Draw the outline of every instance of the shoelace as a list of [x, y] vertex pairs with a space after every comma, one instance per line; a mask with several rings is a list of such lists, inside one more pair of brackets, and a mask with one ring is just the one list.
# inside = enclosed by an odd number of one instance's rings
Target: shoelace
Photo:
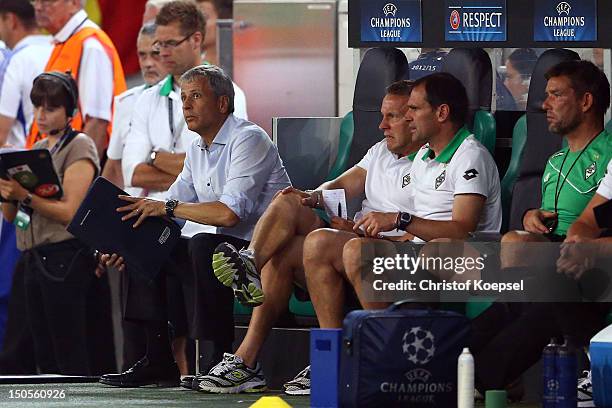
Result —
[[214, 367], [213, 368], [210, 373], [216, 375], [222, 375], [234, 369], [233, 365], [236, 364], [236, 357], [234, 356], [227, 356], [218, 364]]
[[295, 380], [299, 380], [301, 378], [310, 378], [310, 366], [308, 366], [300, 372], [298, 373], [295, 379]]

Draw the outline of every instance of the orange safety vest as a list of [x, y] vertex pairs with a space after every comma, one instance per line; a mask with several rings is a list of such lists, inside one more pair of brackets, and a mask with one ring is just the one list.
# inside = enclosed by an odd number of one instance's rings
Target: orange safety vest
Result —
[[[70, 71], [78, 83], [78, 78], [84, 41], [93, 36], [102, 44], [109, 57], [111, 58], [113, 66], [113, 95], [116, 96], [125, 91], [127, 87], [123, 70], [119, 56], [114, 45], [108, 35], [100, 29], [91, 27], [85, 27], [73, 35], [64, 43], [56, 44], [45, 68], [45, 72], [56, 71], [64, 72]], [[26, 143], [26, 147], [30, 148], [38, 141], [45, 138], [46, 134], [40, 134], [36, 121], [34, 119]], [[83, 126], [83, 119], [80, 110], [74, 116], [71, 124], [74, 130], [82, 130]], [[112, 120], [108, 124], [107, 139], [110, 136], [112, 128]], [[91, 86], [96, 86], [96, 84], [87, 84]]]

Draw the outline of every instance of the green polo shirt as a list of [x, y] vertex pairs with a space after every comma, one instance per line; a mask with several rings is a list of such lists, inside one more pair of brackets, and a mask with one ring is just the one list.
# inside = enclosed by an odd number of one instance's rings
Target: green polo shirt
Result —
[[599, 184], [605, 175], [608, 163], [612, 157], [612, 134], [604, 129], [583, 151], [569, 152], [569, 146], [552, 155], [549, 159], [544, 172], [542, 182], [542, 209], [548, 211], [555, 212], [555, 196], [558, 195], [556, 212], [558, 213], [558, 223], [556, 228], [552, 233], [558, 235], [566, 235], [570, 226], [580, 215], [595, 193]]

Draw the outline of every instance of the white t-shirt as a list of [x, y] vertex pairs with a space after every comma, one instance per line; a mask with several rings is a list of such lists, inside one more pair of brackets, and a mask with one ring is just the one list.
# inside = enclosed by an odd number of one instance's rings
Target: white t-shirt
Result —
[[612, 199], [612, 159], [608, 164], [607, 170], [606, 174], [601, 183], [596, 193], [609, 200]]
[[[79, 98], [81, 114], [84, 120], [88, 116], [108, 121], [112, 119], [112, 106], [114, 91], [114, 77], [113, 62], [102, 44], [93, 36], [84, 41], [82, 54], [78, 77]], [[67, 41], [75, 30], [89, 27], [100, 28], [88, 18], [85, 10], [79, 10], [53, 38], [56, 43], [61, 43]]]
[[[382, 140], [371, 147], [363, 158], [356, 166], [366, 170], [365, 194], [366, 198], [362, 201], [362, 210], [355, 214], [355, 222], [371, 211], [384, 212], [395, 212], [402, 211], [413, 212], [413, 199], [409, 187], [411, 180], [410, 174], [414, 155], [400, 158], [388, 150], [386, 140]], [[390, 231], [382, 234], [388, 236], [396, 236], [405, 234], [400, 231]]]
[[26, 138], [33, 120], [33, 108], [30, 97], [33, 81], [37, 76], [43, 72], [53, 48], [50, 36], [36, 35], [30, 35], [18, 42], [8, 57], [3, 75], [0, 81], [1, 85], [0, 98], [0, 114], [16, 120], [8, 136], [7, 143], [16, 147], [24, 147]]
[[[139, 97], [146, 88], [146, 85], [141, 85], [132, 88], [117, 96], [114, 103], [115, 111], [113, 118], [113, 125], [112, 132], [107, 151], [108, 158], [114, 160], [122, 160], [125, 142], [130, 129], [133, 112]], [[143, 189], [136, 187], [125, 186], [125, 191], [132, 196], [141, 196]]]
[[414, 215], [429, 220], [448, 221], [452, 220], [452, 213], [455, 196], [462, 194], [478, 194], [486, 197], [485, 206], [478, 225], [476, 231], [481, 232], [499, 232], [501, 227], [502, 215], [500, 192], [500, 182], [497, 168], [490, 152], [463, 127], [455, 136], [443, 151], [436, 158], [432, 159], [428, 145], [424, 146], [418, 151], [413, 164], [411, 174], [411, 186], [414, 199]]

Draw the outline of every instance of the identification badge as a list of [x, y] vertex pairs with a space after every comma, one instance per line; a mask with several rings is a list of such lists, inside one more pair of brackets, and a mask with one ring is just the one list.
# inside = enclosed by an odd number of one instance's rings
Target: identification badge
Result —
[[20, 208], [17, 213], [13, 223], [18, 228], [19, 228], [24, 231], [27, 230], [30, 224], [31, 220], [31, 215], [26, 212], [25, 212]]

